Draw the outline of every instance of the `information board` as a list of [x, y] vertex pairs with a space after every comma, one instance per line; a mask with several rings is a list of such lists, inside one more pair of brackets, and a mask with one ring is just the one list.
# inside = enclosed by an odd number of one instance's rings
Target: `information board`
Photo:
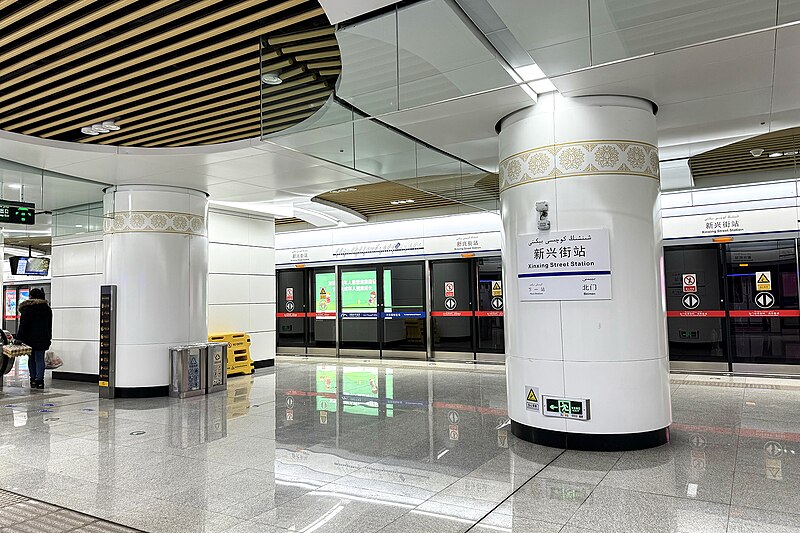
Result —
[[99, 347], [99, 368], [98, 377], [99, 393], [101, 398], [113, 398], [115, 385], [115, 360], [116, 338], [116, 285], [102, 285], [100, 289], [100, 324]]
[[17, 202], [5, 200], [0, 200], [0, 223], [10, 223], [30, 225], [35, 224], [35, 206], [33, 203], [21, 202]]
[[519, 297], [521, 301], [576, 300], [588, 300], [611, 299], [611, 276], [609, 232], [606, 228], [556, 232], [543, 232], [519, 236], [517, 241]]

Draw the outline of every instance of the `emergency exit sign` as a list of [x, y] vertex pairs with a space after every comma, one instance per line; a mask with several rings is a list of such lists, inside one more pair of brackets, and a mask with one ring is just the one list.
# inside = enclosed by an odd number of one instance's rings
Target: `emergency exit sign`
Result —
[[35, 223], [35, 207], [33, 203], [19, 202], [0, 200], [0, 223], [10, 223], [32, 225]]
[[545, 396], [543, 399], [544, 403], [544, 408], [543, 413], [545, 416], [584, 420], [589, 420], [589, 399], [575, 399], [552, 397]]

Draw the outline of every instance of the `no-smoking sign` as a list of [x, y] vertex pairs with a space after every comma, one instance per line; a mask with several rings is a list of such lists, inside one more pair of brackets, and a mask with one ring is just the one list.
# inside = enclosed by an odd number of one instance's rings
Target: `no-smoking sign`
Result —
[[444, 289], [445, 297], [449, 298], [455, 296], [455, 283], [452, 281], [446, 281], [444, 284]]
[[692, 293], [697, 292], [697, 279], [696, 274], [682, 274], [682, 278], [683, 290], [684, 293]]

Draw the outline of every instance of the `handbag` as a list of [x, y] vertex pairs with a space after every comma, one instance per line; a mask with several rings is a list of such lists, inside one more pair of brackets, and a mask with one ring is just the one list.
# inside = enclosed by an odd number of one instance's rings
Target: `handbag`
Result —
[[15, 340], [13, 344], [8, 344], [3, 346], [3, 354], [10, 358], [20, 357], [25, 356], [32, 356], [32, 348], [24, 343]]

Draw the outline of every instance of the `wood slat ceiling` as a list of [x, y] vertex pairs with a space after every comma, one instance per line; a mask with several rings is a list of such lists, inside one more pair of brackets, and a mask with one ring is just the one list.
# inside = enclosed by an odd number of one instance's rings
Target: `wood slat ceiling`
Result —
[[[800, 128], [791, 128], [754, 137], [696, 155], [689, 160], [690, 169], [694, 178], [733, 173], [765, 171], [794, 168], [800, 159]], [[754, 157], [750, 151], [754, 149], [762, 149], [763, 153], [758, 157]], [[773, 157], [769, 155], [779, 153], [784, 155]]]
[[[476, 205], [499, 200], [499, 187], [497, 174], [486, 174], [466, 177], [459, 176], [442, 176], [383, 182], [330, 191], [317, 196], [315, 199], [345, 207], [367, 217], [396, 212], [466, 205]], [[395, 204], [391, 201], [413, 200], [413, 202]]]
[[[256, 137], [288, 128], [310, 117], [329, 97], [342, 67], [334, 32], [317, 0], [3, 0], [0, 4], [0, 129], [51, 139], [96, 144], [154, 147], [212, 144]], [[106, 120], [115, 120], [120, 130], [93, 136], [84, 135], [79, 129]], [[266, 72], [278, 72], [284, 83], [274, 86], [260, 84], [260, 75]]]

